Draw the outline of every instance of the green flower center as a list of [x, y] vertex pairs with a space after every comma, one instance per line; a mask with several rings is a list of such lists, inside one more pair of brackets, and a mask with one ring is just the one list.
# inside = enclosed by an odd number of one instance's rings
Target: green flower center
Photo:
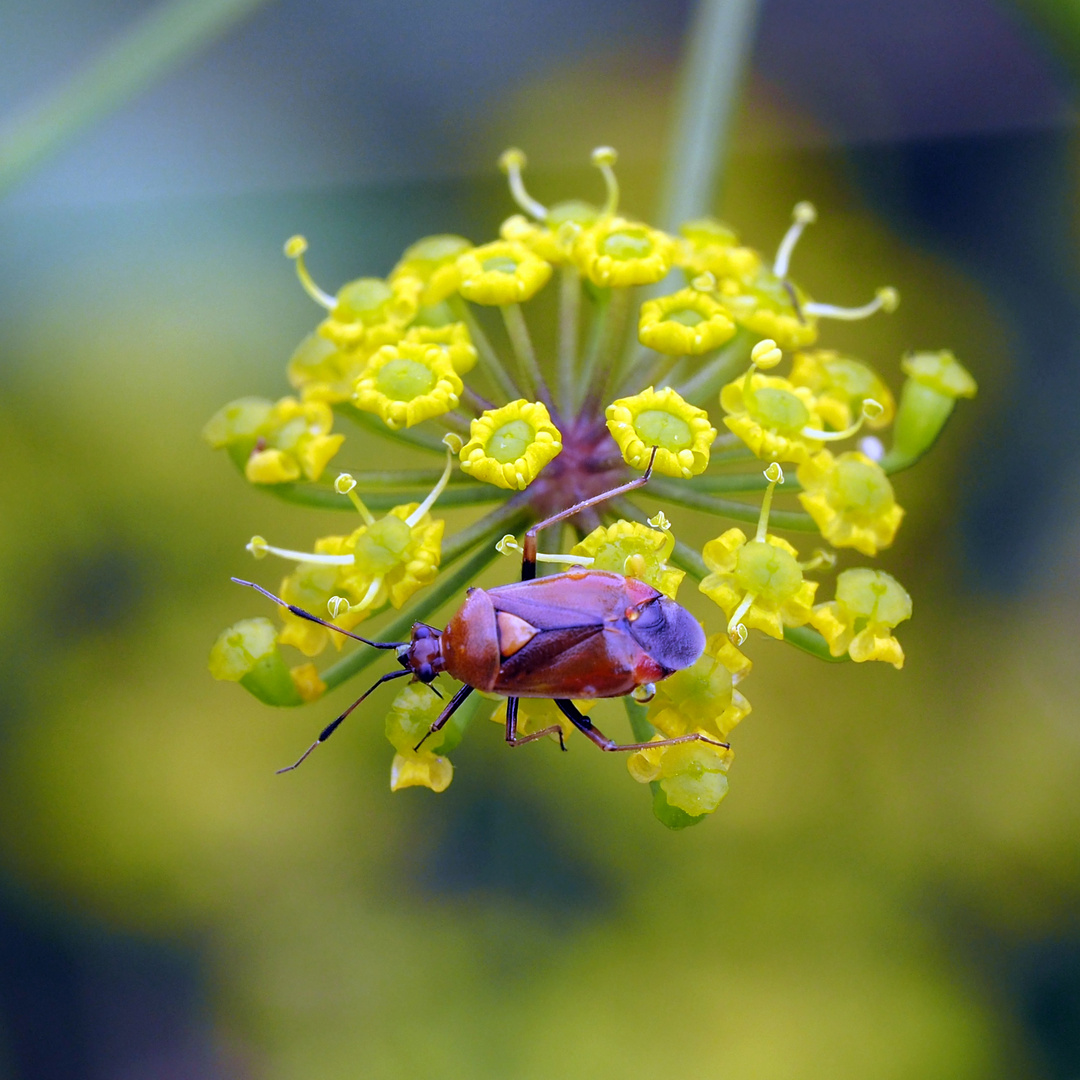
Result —
[[831, 387], [853, 400], [862, 400], [868, 397], [874, 397], [878, 381], [874, 373], [869, 368], [855, 360], [843, 357], [836, 357], [824, 361], [823, 367], [831, 383]]
[[658, 446], [671, 452], [676, 452], [691, 446], [693, 439], [691, 429], [686, 420], [671, 413], [661, 410], [654, 409], [641, 412], [634, 420], [634, 427], [638, 435], [647, 446]]
[[535, 438], [535, 429], [523, 419], [515, 419], [499, 427], [491, 436], [486, 447], [487, 455], [502, 465], [511, 463], [522, 457]]
[[418, 361], [399, 357], [390, 361], [379, 370], [375, 380], [375, 386], [377, 390], [391, 400], [407, 402], [431, 392], [437, 381], [435, 373], [429, 368]]
[[472, 247], [469, 241], [462, 237], [450, 234], [441, 234], [424, 238], [412, 245], [404, 254], [403, 262], [427, 263], [431, 270], [454, 259]]
[[854, 619], [863, 621], [863, 625], [871, 623], [893, 627], [911, 615], [911, 601], [900, 585], [886, 573], [868, 568], [858, 568], [841, 573], [837, 580], [836, 599]]
[[739, 550], [734, 577], [740, 588], [772, 603], [783, 603], [795, 595], [803, 581], [802, 570], [795, 558], [787, 551], [765, 541], [750, 541]]
[[411, 541], [411, 530], [403, 520], [393, 515], [387, 515], [366, 529], [358, 539], [355, 548], [356, 562], [357, 568], [377, 576], [387, 573], [399, 564]]
[[799, 397], [787, 390], [775, 387], [762, 387], [754, 390], [752, 399], [747, 402], [748, 412], [763, 428], [790, 435], [796, 435], [807, 425], [810, 419], [809, 411]]
[[552, 231], [557, 231], [562, 224], [570, 222], [583, 226], [588, 226], [596, 220], [599, 214], [598, 210], [589, 203], [579, 200], [567, 200], [551, 206], [545, 222]]
[[375, 278], [362, 278], [345, 285], [337, 295], [337, 306], [334, 310], [334, 317], [341, 321], [360, 321], [369, 325], [383, 318], [383, 305], [393, 298], [393, 290], [382, 280]]
[[699, 727], [715, 726], [718, 719], [732, 703], [732, 675], [724, 665], [703, 657], [690, 668], [676, 673], [665, 682], [665, 695], [675, 703], [679, 713], [684, 719], [688, 730]]
[[872, 519], [888, 511], [894, 500], [891, 485], [880, 468], [857, 460], [842, 460], [837, 462], [835, 469], [829, 479], [830, 503], [841, 514], [852, 514]]
[[518, 263], [513, 257], [505, 256], [494, 256], [484, 260], [482, 266], [484, 271], [503, 273], [512, 275], [517, 272], [518, 267]]
[[665, 317], [665, 321], [677, 323], [689, 327], [694, 327], [705, 321], [705, 317], [695, 310], [689, 308], [685, 308], [670, 312]]
[[653, 243], [648, 234], [641, 230], [620, 230], [611, 233], [605, 237], [600, 246], [601, 252], [615, 259], [622, 260], [638, 259], [645, 258], [653, 252]]

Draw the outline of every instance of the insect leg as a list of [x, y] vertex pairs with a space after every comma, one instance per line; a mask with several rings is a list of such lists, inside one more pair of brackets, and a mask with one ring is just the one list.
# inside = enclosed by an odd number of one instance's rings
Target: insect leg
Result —
[[433, 734], [437, 732], [445, 725], [474, 689], [472, 686], [466, 685], [456, 692], [430, 727], [428, 731], [414, 748], [414, 751], [418, 751], [425, 741]]
[[512, 697], [507, 699], [506, 740], [510, 746], [519, 746], [551, 734], [557, 734], [561, 750], [567, 751], [561, 726], [557, 725], [552, 725], [541, 730], [521, 737], [517, 737], [517, 721], [519, 702], [518, 698]]
[[641, 476], [619, 486], [580, 502], [533, 525], [525, 534], [523, 545], [523, 555], [521, 581], [535, 580], [536, 572], [537, 534], [543, 529], [573, 516], [586, 509], [612, 498], [626, 493], [642, 486], [650, 479], [657, 448], [653, 447], [648, 467]]
[[232, 582], [252, 588], [277, 604], [285, 608], [298, 617], [318, 624], [373, 647], [383, 649], [395, 649], [406, 643], [393, 643], [373, 641], [337, 626], [330, 622], [312, 614], [303, 609], [291, 604], [275, 595], [256, 583], [233, 577]]
[[377, 687], [390, 680], [412, 674], [411, 670], [389, 672], [382, 676], [341, 714], [323, 729], [316, 741], [306, 750], [296, 762], [276, 771], [280, 774], [296, 769], [313, 751], [317, 746], [326, 741], [355, 708], [361, 704]]
[[581, 713], [571, 700], [555, 699], [556, 705], [579, 730], [603, 750], [608, 752], [635, 751], [643, 749], [675, 745], [688, 742], [699, 741], [726, 749], [730, 748], [729, 743], [718, 741], [700, 733], [692, 733], [677, 737], [651, 741], [626, 744], [617, 744], [597, 729], [586, 716]]

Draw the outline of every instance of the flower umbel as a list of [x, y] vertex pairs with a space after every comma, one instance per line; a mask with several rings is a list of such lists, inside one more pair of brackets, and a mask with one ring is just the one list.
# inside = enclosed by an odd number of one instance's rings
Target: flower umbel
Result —
[[[850, 309], [815, 301], [789, 274], [796, 246], [817, 211], [801, 202], [771, 259], [741, 242], [734, 230], [709, 217], [684, 222], [674, 236], [620, 213], [615, 151], [601, 146], [593, 154], [604, 197], [541, 204], [525, 186], [525, 154], [511, 149], [500, 161], [517, 209], [485, 243], [446, 233], [423, 237], [407, 248], [386, 278], [361, 277], [328, 294], [308, 273], [302, 236], [285, 244], [303, 288], [325, 314], [290, 356], [285, 370], [296, 397], [236, 399], [210, 418], [203, 436], [226, 454], [250, 484], [297, 505], [359, 514], [360, 521], [291, 550], [254, 536], [247, 547], [257, 559], [271, 554], [296, 564], [268, 596], [280, 605], [281, 627], [264, 618], [239, 620], [221, 634], [211, 650], [211, 672], [275, 706], [315, 701], [384, 656], [401, 664], [376, 681], [412, 677], [385, 709], [393, 791], [416, 785], [443, 792], [454, 775], [449, 758], [475, 712], [504, 723], [511, 743], [563, 743], [574, 726], [605, 749], [627, 749], [630, 775], [652, 785], [654, 813], [675, 828], [714, 812], [726, 795], [733, 754], [726, 739], [751, 709], [740, 689], [751, 663], [739, 650], [754, 628], [819, 656], [904, 663], [893, 629], [911, 615], [911, 598], [887, 572], [871, 567], [841, 570], [832, 601], [815, 604], [819, 575], [833, 571], [838, 547], [873, 557], [892, 544], [902, 520], [889, 475], [914, 464], [937, 439], [957, 400], [975, 394], [973, 378], [949, 351], [911, 353], [901, 364], [906, 380], [897, 406], [885, 371], [815, 344], [828, 319], [860, 319], [897, 306], [896, 290], [878, 287], [871, 302]], [[425, 620], [464, 596], [498, 552], [537, 563], [542, 577], [500, 595], [549, 598], [516, 615], [494, 609], [449, 638]], [[499, 671], [521, 671], [551, 698], [523, 696], [497, 708], [468, 684], [445, 693], [450, 645], [476, 661], [494, 647]], [[626, 690], [635, 743], [619, 743], [598, 732], [589, 714], [603, 685]], [[725, 521], [699, 553], [682, 543], [655, 501]], [[674, 599], [687, 572], [715, 604], [709, 637]], [[450, 533], [433, 509], [496, 505]], [[783, 531], [823, 537], [804, 562]], [[417, 454], [446, 453], [442, 469], [410, 467]], [[564, 632], [554, 650], [529, 646], [538, 633]], [[385, 613], [391, 621], [365, 638], [355, 629]], [[674, 267], [686, 286], [651, 291]], [[331, 482], [326, 467], [338, 456], [354, 465]], [[795, 464], [797, 481], [783, 493], [783, 461]], [[540, 537], [526, 531], [566, 510]], [[606, 647], [609, 635], [627, 652], [622, 662]], [[334, 732], [351, 709], [323, 729], [317, 744]], [[341, 655], [330, 664], [321, 660], [329, 641]], [[554, 307], [558, 317], [548, 333], [539, 324]], [[850, 445], [864, 424], [878, 435]], [[785, 350], [799, 350], [782, 374]], [[493, 685], [477, 667], [477, 687]]]

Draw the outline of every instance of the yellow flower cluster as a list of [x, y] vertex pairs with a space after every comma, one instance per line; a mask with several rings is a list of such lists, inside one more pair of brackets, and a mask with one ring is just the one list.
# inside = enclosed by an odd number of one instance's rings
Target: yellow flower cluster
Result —
[[[385, 677], [416, 676], [392, 701], [385, 724], [394, 752], [390, 787], [445, 790], [454, 775], [449, 758], [474, 711], [505, 724], [506, 706], [463, 693], [438, 697], [426, 683], [441, 670], [439, 630], [425, 621], [474, 582], [497, 551], [521, 553], [520, 532], [585, 500], [568, 519], [542, 530], [537, 562], [575, 567], [558, 584], [567, 597], [553, 617], [593, 618], [594, 589], [622, 574], [629, 599], [648, 587], [668, 598], [648, 612], [668, 612], [688, 571], [713, 605], [704, 652], [694, 663], [632, 691], [629, 773], [652, 787], [655, 813], [676, 828], [714, 811], [726, 794], [733, 755], [725, 740], [751, 708], [739, 688], [751, 665], [739, 650], [755, 630], [820, 655], [903, 665], [904, 653], [894, 631], [913, 611], [907, 591], [883, 569], [844, 565], [831, 586], [825, 578], [850, 551], [872, 559], [893, 544], [904, 516], [889, 477], [919, 460], [937, 439], [956, 402], [977, 392], [974, 379], [948, 350], [911, 353], [899, 365], [905, 380], [897, 395], [871, 363], [816, 344], [827, 319], [857, 320], [897, 306], [895, 289], [878, 288], [869, 302], [851, 308], [815, 301], [789, 274], [797, 243], [817, 212], [800, 202], [771, 260], [712, 217], [687, 221], [673, 235], [620, 212], [615, 151], [601, 146], [592, 155], [606, 194], [597, 204], [573, 198], [544, 206], [524, 186], [525, 154], [510, 149], [499, 160], [518, 208], [485, 243], [450, 234], [425, 236], [407, 248], [385, 278], [364, 276], [326, 293], [308, 273], [302, 236], [286, 242], [302, 286], [323, 312], [285, 365], [294, 397], [237, 399], [212, 416], [203, 433], [253, 483], [296, 505], [359, 512], [359, 526], [319, 536], [302, 552], [251, 539], [250, 552], [293, 560], [276, 593], [283, 625], [244, 619], [222, 632], [211, 652], [211, 671], [275, 705], [314, 701], [389, 650], [404, 666]], [[389, 643], [359, 636], [359, 648], [322, 669], [310, 662], [287, 666], [282, 647], [313, 658], [380, 611], [406, 609], [385, 631], [410, 641]], [[591, 710], [592, 666], [611, 663], [605, 650], [583, 642], [553, 695]], [[724, 520], [699, 550], [679, 541], [652, 499]], [[516, 656], [536, 627], [506, 619], [477, 629], [466, 649], [498, 644], [501, 657]], [[521, 698], [517, 715], [518, 736], [574, 726], [550, 699]], [[350, 458], [366, 471], [323, 478], [346, 438], [335, 426], [357, 425], [384, 443], [359, 442]], [[669, 671], [645, 621], [631, 636], [640, 671]], [[446, 522], [431, 512], [440, 507], [496, 506], [444, 540]], [[410, 470], [414, 456], [446, 445], [445, 469]], [[634, 623], [644, 610], [618, 595], [613, 619]], [[529, 324], [558, 306], [552, 330], [534, 335]], [[557, 660], [534, 650], [526, 655], [540, 677]], [[824, 547], [792, 543], [787, 532], [818, 536]]]

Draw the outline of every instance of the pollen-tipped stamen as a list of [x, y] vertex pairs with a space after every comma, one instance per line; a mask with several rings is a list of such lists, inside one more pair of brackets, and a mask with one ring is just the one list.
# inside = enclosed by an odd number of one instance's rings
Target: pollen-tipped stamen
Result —
[[874, 300], [859, 307], [850, 308], [808, 301], [803, 304], [803, 310], [806, 315], [817, 318], [829, 318], [848, 321], [855, 321], [867, 318], [880, 311], [891, 313], [897, 309], [899, 302], [899, 292], [889, 285], [877, 290]]
[[352, 503], [368, 526], [375, 524], [376, 519], [356, 492], [356, 482], [350, 473], [342, 472], [336, 479], [334, 485], [336, 491], [340, 494], [347, 495]]
[[804, 437], [818, 441], [841, 441], [849, 438], [858, 433], [867, 420], [874, 419], [884, 411], [883, 406], [874, 399], [868, 398], [863, 401], [859, 418], [849, 427], [839, 431], [827, 431], [806, 426], [800, 431]]
[[768, 523], [774, 491], [777, 485], [785, 483], [783, 471], [779, 463], [774, 461], [764, 471], [764, 476], [769, 482], [761, 506], [755, 539], [759, 542], [766, 541]]
[[592, 164], [600, 170], [606, 186], [606, 198], [602, 211], [603, 216], [614, 216], [618, 207], [620, 191], [618, 181], [613, 170], [618, 158], [617, 152], [614, 148], [607, 146], [601, 146], [593, 150], [591, 157]]
[[745, 643], [748, 633], [746, 626], [741, 621], [743, 617], [757, 599], [757, 594], [750, 592], [744, 598], [732, 614], [727, 627], [727, 634], [734, 644], [740, 646]]
[[282, 548], [271, 545], [261, 536], [254, 536], [245, 547], [255, 558], [260, 559], [270, 554], [286, 559], [304, 563], [309, 563], [325, 565], [353, 565], [355, 558], [353, 554], [330, 554], [305, 552]]
[[548, 209], [529, 195], [524, 185], [522, 172], [527, 163], [526, 155], [518, 148], [509, 148], [501, 154], [498, 163], [500, 169], [507, 177], [511, 194], [516, 203], [528, 214], [540, 221], [547, 221]]
[[461, 438], [453, 433], [447, 433], [442, 440], [447, 448], [447, 461], [442, 475], [430, 493], [404, 521], [411, 528], [415, 527], [431, 509], [448, 484], [452, 471], [454, 458], [460, 451], [463, 445]]
[[307, 248], [306, 238], [301, 235], [296, 235], [287, 240], [284, 246], [284, 251], [287, 257], [294, 261], [298, 277], [303, 288], [314, 301], [328, 310], [332, 310], [338, 305], [335, 297], [327, 293], [316, 284], [307, 269], [303, 256]]
[[788, 272], [791, 256], [799, 239], [807, 225], [816, 221], [817, 213], [812, 203], [804, 201], [797, 203], [792, 212], [793, 221], [778, 247], [773, 266], [773, 273], [778, 278], [784, 279]]
[[[566, 554], [553, 554], [537, 553], [534, 561], [551, 564], [561, 564], [589, 567], [595, 562], [594, 557]], [[513, 534], [507, 534], [494, 546], [499, 554], [506, 555], [515, 554], [520, 556], [524, 554], [524, 549], [517, 541]]]

